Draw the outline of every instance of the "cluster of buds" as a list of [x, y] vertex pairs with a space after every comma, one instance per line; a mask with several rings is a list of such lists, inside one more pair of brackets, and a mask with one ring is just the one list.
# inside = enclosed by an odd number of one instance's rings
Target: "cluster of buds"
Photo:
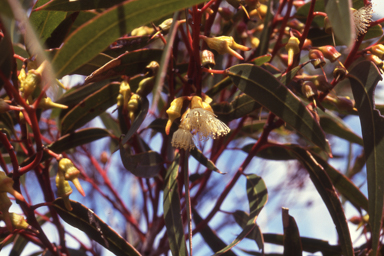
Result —
[[72, 209], [69, 199], [69, 195], [72, 193], [72, 189], [68, 181], [71, 181], [82, 196], [86, 196], [85, 195], [84, 191], [78, 179], [80, 172], [73, 164], [71, 160], [67, 158], [62, 158], [58, 164], [58, 171], [56, 177], [56, 181], [57, 193], [58, 197], [62, 197], [64, 203], [67, 210], [71, 211]]
[[380, 44], [376, 44], [369, 48], [369, 52], [372, 54], [366, 55], [366, 59], [372, 61], [378, 68], [383, 75], [384, 72], [384, 68], [383, 70], [384, 65], [384, 61], [383, 63], [384, 57], [384, 45]]
[[341, 113], [345, 113], [348, 114], [357, 111], [357, 109], [353, 106], [355, 105], [355, 101], [351, 99], [347, 96], [346, 97], [340, 96], [336, 96], [328, 95], [323, 99], [322, 103], [324, 106], [330, 109], [334, 109]]
[[[28, 103], [32, 103], [32, 102], [37, 96], [33, 97], [36, 92], [41, 90], [36, 90], [41, 88], [42, 76], [43, 72], [47, 65], [47, 61], [45, 61], [36, 69], [31, 69], [26, 73], [24, 68], [22, 68], [19, 74], [18, 79], [20, 83], [20, 90], [24, 99], [26, 99]], [[44, 110], [54, 108], [66, 109], [69, 108], [65, 105], [53, 102], [49, 97], [43, 97], [40, 101], [37, 107]], [[61, 84], [59, 81], [59, 85]]]
[[241, 55], [235, 51], [237, 49], [243, 51], [247, 51], [251, 49], [251, 48], [238, 44], [234, 41], [233, 37], [225, 36], [216, 37], [210, 38], [203, 36], [200, 37], [207, 43], [208, 47], [216, 51], [220, 54], [224, 54], [228, 53], [232, 55], [241, 60], [245, 59]]
[[[230, 131], [227, 125], [221, 121], [217, 119], [211, 107], [208, 103], [210, 99], [206, 96], [207, 100], [203, 101], [201, 97], [197, 96], [192, 96], [191, 99], [190, 107], [182, 116], [179, 128], [173, 135], [171, 143], [173, 147], [189, 150], [193, 149], [195, 146], [192, 135], [197, 133], [199, 139], [204, 141], [210, 138], [216, 139], [216, 138], [227, 135]], [[177, 118], [181, 116], [181, 111], [184, 99], [185, 98], [176, 98], [171, 104], [170, 108], [167, 111], [169, 118], [167, 125], [165, 129], [168, 135], [173, 121]]]

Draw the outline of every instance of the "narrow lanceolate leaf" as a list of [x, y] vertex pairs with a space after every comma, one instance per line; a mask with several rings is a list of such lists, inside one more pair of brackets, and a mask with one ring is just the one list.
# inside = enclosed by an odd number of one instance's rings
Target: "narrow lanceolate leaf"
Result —
[[207, 158], [200, 150], [195, 147], [195, 148], [190, 151], [190, 155], [191, 155], [200, 163], [206, 167], [210, 170], [214, 171], [221, 174], [227, 174], [222, 172], [221, 172], [210, 159]]
[[248, 235], [257, 226], [256, 221], [258, 215], [266, 203], [268, 199], [268, 194], [266, 186], [262, 178], [254, 174], [246, 175], [247, 181], [246, 186], [249, 205], [250, 211], [250, 217], [243, 230], [237, 237], [234, 241], [227, 246], [221, 250], [215, 253], [215, 255], [221, 255], [226, 252], [232, 248]]
[[155, 177], [163, 167], [163, 160], [160, 154], [154, 151], [150, 151], [133, 155], [131, 155], [120, 143], [120, 155], [124, 166], [127, 170], [133, 174], [138, 177], [147, 178]]
[[180, 213], [181, 212], [180, 199], [178, 189], [178, 185], [177, 181], [179, 166], [179, 155], [177, 155], [173, 163], [166, 173], [164, 190], [163, 197], [164, 218], [168, 237], [172, 255], [184, 256], [188, 256], [185, 238], [183, 225]]
[[71, 200], [70, 202], [73, 209], [72, 211], [69, 211], [65, 208], [63, 200], [61, 198], [54, 200], [53, 204], [54, 208], [63, 220], [74, 227], [79, 229], [85, 233], [92, 239], [97, 242], [108, 250], [117, 255], [128, 256], [139, 256], [141, 255], [133, 246], [128, 243], [118, 234], [110, 227], [97, 216], [92, 210], [77, 202]]
[[284, 256], [301, 256], [302, 254], [302, 248], [300, 236], [298, 228], [295, 220], [291, 215], [290, 217], [288, 208], [282, 208], [282, 216], [284, 231]]
[[321, 128], [311, 114], [300, 100], [300, 99], [284, 86], [270, 73], [259, 67], [247, 64], [239, 64], [228, 69], [228, 74], [238, 88], [279, 117], [296, 130], [303, 136], [329, 154], [331, 153], [330, 147]]
[[211, 105], [214, 111], [214, 112], [218, 117], [221, 121], [226, 122], [226, 123], [238, 118], [242, 117], [253, 112], [255, 110], [260, 108], [261, 106], [260, 104], [256, 102], [253, 98], [247, 95], [241, 95], [237, 97], [231, 102], [229, 104], [228, 102], [224, 102]]
[[[87, 144], [102, 138], [110, 136], [110, 134], [107, 130], [99, 128], [85, 128], [69, 134], [64, 135], [54, 142], [46, 147], [55, 153], [60, 154], [68, 150], [76, 147], [82, 145]], [[21, 166], [24, 166], [30, 163], [35, 158], [35, 154], [21, 162]], [[44, 152], [41, 162], [46, 160], [52, 157], [51, 155], [46, 152]]]
[[76, 30], [65, 40], [64, 44], [54, 57], [52, 63], [55, 68], [57, 78], [63, 77], [90, 60], [105, 49], [119, 37], [140, 26], [165, 16], [178, 10], [203, 2], [202, 0], [183, 0], [185, 1], [173, 0], [158, 1], [152, 0], [128, 1], [113, 7], [95, 17]]
[[374, 100], [374, 91], [378, 82], [382, 79], [380, 73], [374, 64], [368, 61], [363, 61], [358, 64], [350, 71], [349, 78], [359, 115], [364, 143], [364, 149], [366, 160], [369, 207], [369, 220], [372, 232], [372, 255], [376, 255], [377, 248], [379, 241], [382, 222], [384, 186], [384, 161], [382, 160], [384, 153], [384, 138], [383, 134], [384, 128], [384, 117], [375, 109]]
[[292, 148], [292, 152], [295, 156], [307, 170], [309, 174], [312, 181], [323, 200], [331, 216], [336, 227], [343, 253], [343, 255], [348, 256], [353, 256], [354, 254], [351, 239], [347, 222], [344, 212], [343, 208], [332, 183], [330, 179], [324, 170], [324, 169], [315, 159], [310, 153], [311, 152], [299, 147], [295, 147], [297, 148]]
[[98, 1], [83, 1], [85, 2], [79, 1], [57, 0], [53, 0], [49, 1], [45, 0], [46, 4], [40, 7], [39, 9], [46, 10], [51, 10], [68, 12], [73, 11], [90, 10], [104, 8], [109, 8], [113, 6], [123, 2], [125, 0], [120, 0]]
[[[56, 28], [66, 17], [67, 13], [65, 12], [49, 11], [45, 11], [35, 12], [33, 11], [30, 16], [29, 19], [31, 24], [34, 28], [38, 37], [39, 37], [42, 42], [43, 42], [48, 38], [50, 37], [52, 33]], [[34, 9], [48, 2], [48, 0], [40, 0], [35, 3]]]
[[109, 84], [92, 94], [87, 97], [83, 100], [77, 105], [68, 112], [64, 117], [61, 122], [61, 130], [63, 134], [74, 131], [76, 129], [82, 126], [96, 117], [115, 104], [116, 104], [116, 99], [118, 95], [120, 84]]
[[139, 112], [136, 116], [136, 117], [127, 133], [122, 141], [122, 145], [123, 145], [131, 138], [133, 134], [137, 131], [144, 120], [147, 114], [149, 107], [149, 103], [146, 97], [142, 97], [141, 100], [139, 108]]
[[88, 62], [75, 70], [75, 71], [72, 72], [72, 74], [77, 74], [87, 76], [107, 63], [112, 60], [113, 60], [113, 57], [103, 53], [99, 53], [98, 55]]
[[[259, 249], [260, 250], [261, 250], [263, 254], [264, 250], [264, 240], [263, 235], [258, 225], [256, 225], [254, 229], [248, 234], [246, 238], [251, 239], [255, 241]], [[237, 210], [232, 214], [237, 224], [239, 224], [242, 228], [246, 228], [245, 227], [250, 218], [249, 214], [243, 211]]]
[[[200, 232], [204, 240], [211, 249], [213, 252], [217, 251], [226, 246], [226, 245], [209, 226], [208, 223]], [[202, 218], [197, 211], [193, 208], [192, 209], [192, 213], [194, 223], [195, 221], [195, 226], [196, 226], [203, 220]], [[237, 256], [230, 250], [225, 253], [225, 256]]]
[[333, 32], [338, 40], [344, 44], [349, 47], [352, 44], [356, 37], [356, 34], [352, 18], [351, 7], [352, 7], [351, 0], [341, 0], [337, 1], [329, 0], [324, 0], [325, 11], [329, 19]]
[[86, 78], [86, 83], [101, 81], [102, 80], [114, 78], [122, 75], [131, 76], [143, 73], [144, 68], [152, 61], [159, 61], [161, 57], [162, 51], [157, 49], [143, 49], [139, 50], [125, 53], [105, 63]]

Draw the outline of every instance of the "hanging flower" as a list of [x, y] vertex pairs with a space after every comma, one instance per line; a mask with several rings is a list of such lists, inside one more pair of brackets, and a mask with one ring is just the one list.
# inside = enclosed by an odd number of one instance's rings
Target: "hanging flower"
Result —
[[174, 132], [171, 143], [173, 147], [177, 148], [181, 148], [185, 150], [191, 150], [196, 147], [195, 146], [193, 138], [193, 136], [188, 128], [182, 124], [178, 127], [180, 128], [175, 132]]
[[357, 36], [359, 36], [366, 33], [368, 28], [371, 21], [373, 9], [372, 11], [372, 6], [373, 5], [369, 4], [365, 6], [357, 10], [356, 10], [352, 8], [353, 17], [355, 25], [355, 28]]

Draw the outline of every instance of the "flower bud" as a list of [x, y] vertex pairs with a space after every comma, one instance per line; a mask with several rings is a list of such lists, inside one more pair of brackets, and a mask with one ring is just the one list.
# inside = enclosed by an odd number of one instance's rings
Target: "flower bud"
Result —
[[260, 4], [260, 5], [257, 9], [253, 9], [249, 14], [250, 17], [254, 17], [257, 16], [261, 18], [261, 19], [265, 17], [267, 13], [268, 7], [268, 6], [264, 4]]
[[365, 58], [370, 61], [371, 61], [380, 69], [382, 69], [384, 65], [384, 63], [382, 59], [381, 59], [376, 55], [370, 54], [372, 55], [366, 55]]
[[312, 48], [309, 52], [309, 59], [310, 59], [312, 64], [314, 67], [315, 68], [320, 68], [324, 66], [326, 64], [323, 53], [321, 51]]
[[32, 229], [30, 225], [27, 222], [23, 216], [17, 214], [12, 212], [13, 213], [9, 213], [12, 225], [14, 229]]
[[170, 19], [167, 19], [160, 24], [159, 27], [162, 31], [168, 31], [170, 28], [173, 22], [173, 18], [168, 18]]
[[287, 26], [296, 30], [300, 31], [304, 29], [305, 25], [305, 24], [301, 22], [296, 19], [291, 19], [291, 20], [287, 22]]
[[145, 67], [144, 72], [146, 76], [151, 77], [156, 75], [160, 66], [158, 62], [154, 61], [152, 61]]
[[211, 51], [207, 50], [203, 50], [201, 53], [201, 62], [202, 66], [207, 68], [211, 69], [216, 65], [214, 55]]
[[329, 45], [325, 46], [317, 47], [318, 50], [322, 52], [325, 58], [326, 58], [332, 62], [334, 62], [339, 59], [341, 55], [333, 46]]
[[29, 96], [32, 95], [38, 85], [40, 85], [41, 81], [41, 75], [39, 74], [34, 73], [31, 71], [33, 70], [29, 71], [26, 77], [22, 82], [21, 80], [21, 88], [23, 93], [23, 97], [27, 100]]
[[78, 178], [80, 171], [75, 167], [70, 159], [66, 158], [62, 158], [59, 162], [58, 167], [58, 172], [61, 172], [64, 176], [65, 180], [68, 180], [72, 182], [75, 186], [82, 196], [86, 196], [85, 195], [83, 188], [82, 188]]
[[300, 50], [299, 46], [300, 42], [298, 38], [293, 36], [288, 40], [288, 41], [285, 47], [285, 48], [288, 52], [288, 66], [291, 66], [293, 63], [294, 55], [300, 52]]
[[10, 194], [14, 196], [17, 200], [24, 201], [25, 201], [23, 196], [17, 191], [12, 188], [14, 182], [13, 179], [8, 177], [4, 172], [0, 172], [0, 193], [5, 192]]
[[108, 161], [108, 157], [109, 159], [108, 154], [106, 151], [103, 151], [100, 156], [100, 161], [105, 165]]
[[193, 96], [191, 102], [191, 107], [190, 107], [191, 109], [198, 108], [203, 108], [202, 101], [201, 97], [197, 96]]
[[333, 72], [333, 76], [335, 79], [342, 80], [345, 78], [348, 73], [347, 69], [346, 68], [341, 66], [337, 66], [334, 70]]
[[236, 43], [233, 38], [234, 37], [222, 36], [218, 37], [210, 38], [203, 36], [202, 37], [207, 44], [209, 48], [216, 50], [219, 54], [223, 54], [228, 53], [232, 55], [241, 60], [245, 59], [240, 55], [240, 54], [233, 50], [234, 49], [238, 49], [243, 51], [247, 51], [251, 49], [250, 48]]
[[41, 99], [38, 105], [38, 109], [39, 108], [45, 109], [44, 110], [53, 108], [66, 109], [68, 108], [68, 106], [61, 104], [52, 102], [52, 100], [48, 97]]
[[171, 102], [170, 106], [166, 112], [168, 115], [168, 121], [166, 125], [165, 131], [168, 136], [170, 131], [171, 126], [175, 119], [181, 116], [181, 111], [183, 104], [183, 98], [179, 97], [181, 98], [176, 98]]
[[156, 31], [152, 28], [146, 26], [142, 26], [138, 28], [137, 28], [133, 30], [132, 29], [131, 35], [134, 36], [145, 36], [150, 35]]
[[355, 102], [348, 97], [336, 96], [326, 95], [328, 96], [324, 98], [323, 103], [325, 106], [326, 104], [330, 105], [340, 112], [343, 113], [350, 113], [357, 110], [354, 108]]
[[20, 82], [24, 80], [25, 80], [26, 76], [26, 72], [24, 68], [22, 68], [19, 73], [18, 78], [18, 79]]
[[303, 49], [309, 49], [312, 45], [312, 41], [309, 39], [307, 38], [304, 40]]
[[124, 101], [122, 93], [121, 95], [120, 93], [117, 97], [117, 107], [126, 106], [128, 105], [123, 103], [125, 102]]
[[213, 109], [212, 109], [211, 105], [203, 101], [202, 103], [202, 107], [203, 109], [208, 111], [212, 113], [214, 113]]
[[260, 39], [256, 37], [252, 37], [251, 40], [251, 44], [253, 49], [257, 48], [258, 47], [260, 43]]
[[127, 108], [129, 112], [129, 116], [132, 122], [135, 120], [136, 116], [136, 112], [139, 108], [140, 103], [141, 101], [141, 97], [139, 95], [135, 94], [133, 94], [130, 100], [129, 100]]
[[68, 211], [72, 211], [72, 207], [69, 200], [69, 196], [72, 192], [73, 191], [68, 182], [69, 181], [66, 181], [63, 173], [59, 171], [58, 172], [56, 176], [56, 177], [57, 197], [62, 197], [65, 206]]
[[380, 44], [376, 44], [378, 45], [375, 45], [370, 48], [370, 52], [378, 57], [382, 60], [384, 59], [384, 45]]
[[10, 216], [9, 209], [12, 204], [12, 203], [5, 192], [1, 192], [0, 195], [0, 210], [2, 214], [2, 218], [6, 225], [9, 231], [12, 231], [12, 224]]
[[136, 94], [142, 96], [140, 97], [144, 97], [148, 95], [152, 90], [154, 86], [155, 80], [156, 79], [155, 76], [151, 76], [153, 77], [148, 77], [141, 80], [138, 86], [138, 89], [136, 90]]

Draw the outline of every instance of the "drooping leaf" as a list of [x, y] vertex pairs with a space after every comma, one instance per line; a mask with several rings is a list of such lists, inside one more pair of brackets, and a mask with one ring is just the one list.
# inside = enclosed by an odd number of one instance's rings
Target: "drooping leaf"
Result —
[[326, 152], [330, 154], [330, 147], [321, 128], [311, 114], [299, 99], [268, 72], [259, 67], [246, 64], [241, 64], [229, 68], [228, 74], [239, 89], [251, 97], [282, 119], [289, 125], [297, 131], [303, 136], [312, 142]]
[[356, 37], [356, 33], [352, 16], [351, 9], [352, 5], [350, 0], [344, 0], [334, 1], [324, 0], [325, 13], [326, 12], [334, 34], [336, 38], [348, 47], [352, 44]]
[[112, 45], [107, 48], [104, 52], [106, 54], [115, 58], [125, 53], [126, 52], [132, 52], [143, 48], [155, 40], [157, 38], [151, 39], [151, 36], [126, 36], [123, 38], [118, 39], [115, 43], [117, 45]]
[[[208, 224], [200, 231], [200, 233], [204, 240], [211, 249], [213, 252], [217, 251], [226, 246], [226, 244], [218, 237], [216, 233], [212, 231]], [[194, 221], [196, 226], [203, 220], [202, 218], [197, 211], [193, 208], [192, 207], [192, 211], [193, 221]], [[224, 254], [222, 255], [229, 256], [235, 256], [237, 255], [230, 250]]]
[[256, 220], [260, 212], [266, 203], [268, 199], [268, 194], [266, 186], [262, 178], [254, 174], [246, 175], [247, 181], [246, 185], [247, 189], [247, 193], [250, 211], [250, 217], [247, 223], [242, 232], [238, 235], [234, 241], [227, 246], [221, 250], [215, 253], [215, 255], [221, 255], [226, 252], [232, 248], [248, 235], [256, 226]]
[[124, 166], [127, 170], [133, 174], [138, 177], [147, 178], [155, 177], [163, 167], [163, 160], [160, 154], [154, 151], [150, 151], [133, 155], [131, 155], [120, 143], [120, 155]]
[[[67, 14], [66, 12], [48, 11], [40, 11], [38, 12], [32, 11], [31, 16], [30, 14], [29, 20], [31, 24], [34, 28], [38, 37], [43, 42], [48, 38], [50, 37], [52, 33], [61, 22], [65, 19]], [[37, 1], [33, 9], [35, 9], [41, 6], [49, 1], [50, 0], [40, 0], [38, 1]]]
[[63, 118], [61, 121], [61, 130], [63, 134], [74, 131], [102, 113], [117, 102], [116, 99], [118, 95], [120, 84], [112, 83], [105, 86], [99, 90], [93, 93], [87, 97], [70, 110]]
[[347, 222], [344, 212], [343, 208], [332, 183], [329, 177], [326, 173], [324, 169], [307, 150], [299, 147], [295, 147], [291, 151], [300, 162], [307, 170], [313, 183], [323, 200], [329, 212], [336, 227], [342, 249], [344, 255], [350, 256], [354, 255], [351, 239]]
[[207, 95], [212, 98], [214, 96], [227, 87], [233, 83], [229, 77], [226, 77], [218, 83], [216, 84], [206, 92], [206, 96]]
[[123, 146], [133, 135], [139, 128], [146, 116], [149, 108], [149, 103], [146, 97], [142, 97], [141, 100], [140, 108], [139, 112], [136, 116], [136, 117], [127, 133], [122, 141]]
[[60, 78], [70, 73], [77, 68], [86, 63], [102, 51], [119, 37], [140, 26], [160, 18], [176, 11], [204, 1], [200, 0], [187, 0], [183, 1], [173, 0], [164, 1], [143, 0], [139, 1], [128, 1], [113, 7], [95, 17], [76, 30], [65, 40], [64, 44], [54, 57], [52, 63], [56, 71], [56, 77]]
[[355, 133], [346, 125], [344, 121], [335, 115], [330, 112], [324, 112], [320, 110], [319, 109], [320, 124], [323, 129], [326, 133], [334, 135], [356, 144], [363, 145], [363, 141], [361, 137]]
[[132, 76], [143, 73], [144, 68], [152, 61], [160, 61], [162, 51], [157, 49], [142, 49], [137, 51], [129, 52], [125, 53], [116, 58], [109, 61], [89, 75], [86, 79], [86, 83], [94, 82], [117, 77], [122, 76], [120, 75]]
[[[245, 237], [251, 239], [255, 241], [260, 251], [264, 252], [264, 240], [263, 235], [258, 225], [256, 225], [254, 229]], [[245, 228], [250, 217], [249, 214], [243, 211], [237, 210], [232, 214], [237, 224], [241, 226], [243, 228]]]
[[195, 148], [190, 151], [190, 155], [191, 155], [200, 163], [206, 167], [210, 170], [214, 171], [221, 174], [226, 174], [222, 172], [221, 172], [210, 159], [207, 158], [200, 150], [195, 147]]
[[174, 161], [170, 167], [167, 171], [165, 179], [163, 198], [164, 218], [171, 251], [173, 255], [188, 256], [188, 254], [184, 234], [184, 230], [182, 220], [180, 214], [181, 210], [179, 192], [177, 180], [179, 167], [179, 155], [177, 155]]
[[128, 243], [118, 234], [110, 227], [97, 216], [92, 210], [77, 202], [71, 200], [70, 202], [73, 209], [72, 211], [68, 211], [64, 205], [64, 201], [60, 198], [55, 200], [52, 204], [57, 212], [63, 220], [72, 226], [79, 229], [88, 235], [92, 239], [97, 242], [108, 250], [117, 255], [135, 256], [139, 256], [141, 255], [133, 246]]
[[374, 91], [378, 82], [382, 79], [381, 75], [376, 66], [371, 61], [362, 61], [355, 66], [350, 72], [348, 77], [350, 81], [353, 93], [360, 119], [364, 144], [364, 150], [366, 159], [369, 206], [369, 220], [372, 232], [372, 255], [376, 255], [378, 245], [380, 236], [383, 210], [384, 182], [384, 163], [382, 159], [384, 152], [384, 117], [380, 115], [379, 111], [375, 109], [374, 100]]
[[75, 70], [75, 71], [72, 72], [72, 74], [77, 74], [87, 76], [104, 65], [108, 62], [114, 59], [112, 57], [108, 55], [103, 53], [99, 53], [98, 55], [88, 62]]
[[[282, 147], [278, 147], [270, 146], [271, 147], [267, 147], [263, 148], [257, 152], [256, 156], [259, 157], [270, 160], [274, 160], [276, 161], [283, 160], [283, 161], [295, 159], [286, 149]], [[253, 143], [245, 145], [242, 149], [243, 152], [249, 153], [254, 145], [254, 143]]]
[[[301, 241], [302, 245], [304, 251], [313, 253], [321, 251], [323, 255], [341, 255], [342, 251], [339, 245], [329, 245], [328, 241], [316, 239], [311, 238], [301, 237]], [[284, 240], [283, 235], [279, 234], [264, 233], [264, 239], [265, 243], [270, 243], [278, 245], [282, 245], [284, 244]]]
[[300, 236], [298, 228], [295, 219], [291, 216], [290, 216], [288, 212], [288, 208], [282, 208], [282, 216], [284, 231], [284, 256], [301, 256], [302, 254], [302, 248]]
[[68, 2], [67, 0], [53, 0], [49, 1], [45, 0], [44, 3], [45, 5], [41, 7], [42, 10], [46, 10], [61, 11], [65, 12], [76, 11], [92, 10], [94, 9], [109, 8], [121, 3], [125, 1], [126, 0], [120, 0], [98, 1], [87, 1], [83, 2], [79, 1], [72, 1]]
[[226, 102], [217, 103], [212, 105], [212, 108], [219, 119], [224, 122], [227, 123], [233, 120], [244, 116], [248, 114], [261, 107], [261, 105], [254, 100], [254, 99], [247, 95], [244, 94], [237, 97], [231, 102], [230, 103]]

